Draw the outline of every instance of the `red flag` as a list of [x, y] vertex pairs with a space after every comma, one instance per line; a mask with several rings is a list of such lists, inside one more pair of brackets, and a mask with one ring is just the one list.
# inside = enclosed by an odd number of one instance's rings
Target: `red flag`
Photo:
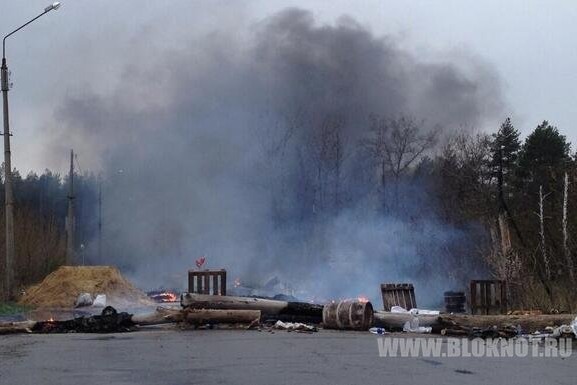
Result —
[[197, 268], [199, 269], [204, 265], [205, 261], [205, 257], [203, 255], [202, 257], [198, 259], [195, 261], [196, 263]]

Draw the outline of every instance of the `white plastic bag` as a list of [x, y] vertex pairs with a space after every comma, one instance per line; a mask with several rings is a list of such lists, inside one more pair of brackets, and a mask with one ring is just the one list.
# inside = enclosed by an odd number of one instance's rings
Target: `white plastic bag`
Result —
[[417, 315], [438, 315], [441, 313], [437, 310], [432, 310], [413, 308], [411, 310], [407, 310], [402, 307], [398, 306], [392, 306], [391, 309], [391, 313], [404, 313], [402, 314], [410, 313], [416, 316]]
[[104, 294], [98, 294], [94, 300], [92, 305], [95, 307], [105, 307], [106, 305], [106, 295]]
[[75, 308], [89, 306], [93, 304], [93, 299], [90, 293], [81, 293], [78, 297], [75, 303]]
[[403, 327], [403, 331], [405, 332], [418, 333], [431, 333], [432, 331], [432, 327], [429, 327], [419, 326], [419, 321], [418, 317], [414, 316], [413, 316], [411, 320], [406, 322]]
[[410, 312], [415, 315], [439, 315], [441, 311], [435, 310], [418, 309], [414, 308], [415, 309], [411, 309]]

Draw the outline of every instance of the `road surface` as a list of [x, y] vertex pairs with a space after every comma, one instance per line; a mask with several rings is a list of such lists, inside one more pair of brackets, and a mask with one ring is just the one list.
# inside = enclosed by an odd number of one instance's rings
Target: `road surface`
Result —
[[268, 332], [229, 330], [177, 330], [154, 329], [129, 333], [102, 335], [87, 334], [33, 335], [0, 336], [0, 385], [26, 385], [51, 384], [60, 385], [199, 384], [355, 384], [483, 384], [575, 384], [577, 372], [577, 352], [566, 358], [463, 358], [422, 358], [379, 357], [376, 336], [366, 332], [321, 331], [313, 334], [302, 334], [277, 331], [273, 334]]

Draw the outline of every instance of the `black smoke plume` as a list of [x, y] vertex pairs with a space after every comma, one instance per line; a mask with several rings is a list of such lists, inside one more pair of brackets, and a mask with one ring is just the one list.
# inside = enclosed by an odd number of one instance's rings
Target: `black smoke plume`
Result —
[[[184, 287], [186, 269], [193, 268], [195, 259], [204, 254], [209, 268], [224, 268], [243, 282], [263, 283], [276, 276], [300, 297], [333, 298], [367, 295], [377, 301], [379, 282], [413, 280], [430, 303], [440, 300], [442, 291], [458, 284], [459, 277], [446, 278], [440, 266], [466, 249], [471, 232], [481, 231], [473, 225], [455, 229], [438, 219], [425, 182], [409, 176], [396, 186], [397, 202], [382, 210], [383, 194], [375, 180], [376, 171], [361, 149], [363, 140], [370, 135], [371, 116], [395, 118], [412, 115], [427, 130], [433, 127], [452, 129], [463, 126], [479, 126], [500, 112], [501, 98], [498, 80], [490, 68], [475, 62], [465, 71], [448, 59], [444, 62], [428, 62], [403, 49], [400, 42], [390, 37], [378, 37], [347, 16], [330, 25], [319, 25], [308, 10], [289, 9], [254, 23], [250, 31], [209, 31], [200, 39], [192, 35], [187, 49], [158, 51], [128, 66], [114, 91], [104, 96], [84, 90], [68, 98], [56, 116], [67, 140], [81, 153], [100, 159], [104, 178], [104, 254], [101, 261], [91, 257], [93, 263], [116, 264], [145, 287], [169, 286], [174, 282]], [[136, 42], [132, 50], [145, 49], [145, 43]], [[468, 262], [463, 261], [459, 271], [466, 270]]]

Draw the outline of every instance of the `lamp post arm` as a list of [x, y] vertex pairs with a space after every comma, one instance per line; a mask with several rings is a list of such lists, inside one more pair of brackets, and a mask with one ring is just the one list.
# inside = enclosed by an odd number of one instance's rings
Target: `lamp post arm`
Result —
[[7, 38], [20, 30], [36, 20], [42, 16], [50, 11], [51, 9], [47, 10], [46, 10], [40, 14], [24, 24], [19, 27], [3, 37], [2, 48], [2, 58], [5, 59], [5, 43]]

